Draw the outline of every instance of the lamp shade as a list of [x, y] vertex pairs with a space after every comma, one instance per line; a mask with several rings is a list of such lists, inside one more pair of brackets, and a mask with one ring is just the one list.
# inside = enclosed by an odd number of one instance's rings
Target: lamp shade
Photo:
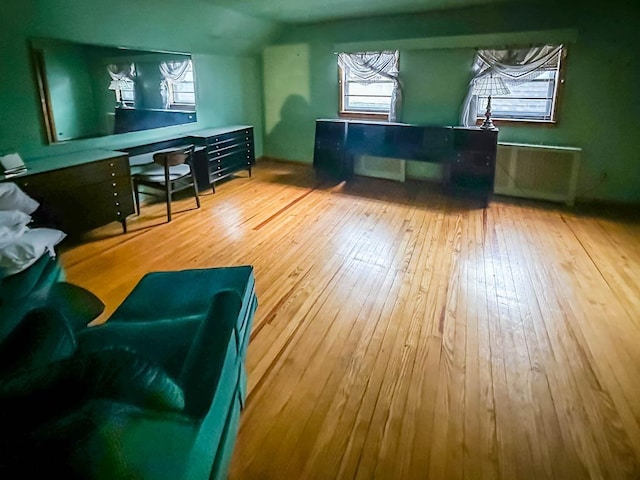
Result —
[[505, 95], [511, 92], [501, 77], [496, 76], [494, 77], [492, 73], [476, 80], [474, 87], [474, 93], [480, 96]]

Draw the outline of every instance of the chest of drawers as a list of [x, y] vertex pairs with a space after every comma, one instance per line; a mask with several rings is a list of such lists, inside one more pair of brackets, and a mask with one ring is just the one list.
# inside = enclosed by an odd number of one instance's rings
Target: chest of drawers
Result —
[[211, 187], [215, 190], [215, 182], [228, 177], [241, 170], [247, 170], [251, 176], [251, 170], [255, 163], [255, 155], [253, 127], [249, 126], [237, 126], [197, 131], [190, 134], [193, 143], [205, 147], [200, 154], [200, 158], [194, 163], [194, 168], [199, 190]]
[[134, 209], [128, 155], [118, 152], [99, 151], [75, 153], [67, 156], [58, 156], [38, 161], [35, 168], [30, 168], [27, 173], [7, 180], [15, 182], [24, 192], [40, 202], [41, 206], [38, 213], [47, 225], [58, 228], [70, 235], [78, 234], [114, 221], [120, 222], [126, 233], [126, 217], [134, 213]]

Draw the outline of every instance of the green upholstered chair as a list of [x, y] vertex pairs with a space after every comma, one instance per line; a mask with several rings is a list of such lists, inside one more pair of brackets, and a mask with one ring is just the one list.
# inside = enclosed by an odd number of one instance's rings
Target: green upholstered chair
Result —
[[[64, 317], [75, 310], [60, 305], [59, 299], [29, 313], [22, 324], [0, 343], [0, 360], [11, 366], [10, 371], [0, 371], [0, 419], [4, 428], [0, 441], [0, 475], [18, 467], [25, 477], [60, 474], [67, 478], [100, 479], [128, 478], [145, 479], [225, 479], [246, 394], [245, 356], [252, 320], [257, 307], [252, 266], [233, 267], [150, 273], [144, 277], [107, 322], [101, 326], [73, 329]], [[21, 352], [6, 341], [26, 343], [40, 351]], [[76, 306], [94, 305], [92, 301], [79, 302], [77, 292], [71, 292]]]

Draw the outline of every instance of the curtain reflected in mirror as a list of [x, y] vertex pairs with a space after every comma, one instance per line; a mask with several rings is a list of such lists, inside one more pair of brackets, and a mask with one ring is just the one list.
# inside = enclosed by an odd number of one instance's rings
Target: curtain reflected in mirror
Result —
[[43, 120], [49, 143], [117, 134], [196, 122], [196, 91], [193, 61], [189, 54], [138, 50], [82, 44], [52, 39], [36, 39], [31, 41], [31, 46], [43, 114]]

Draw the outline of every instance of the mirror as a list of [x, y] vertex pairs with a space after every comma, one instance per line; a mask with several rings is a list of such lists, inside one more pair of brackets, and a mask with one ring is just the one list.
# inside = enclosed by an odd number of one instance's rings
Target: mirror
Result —
[[84, 44], [52, 39], [33, 39], [31, 47], [47, 136], [49, 143], [117, 134], [196, 122], [195, 78], [192, 57], [188, 54], [140, 50]]

